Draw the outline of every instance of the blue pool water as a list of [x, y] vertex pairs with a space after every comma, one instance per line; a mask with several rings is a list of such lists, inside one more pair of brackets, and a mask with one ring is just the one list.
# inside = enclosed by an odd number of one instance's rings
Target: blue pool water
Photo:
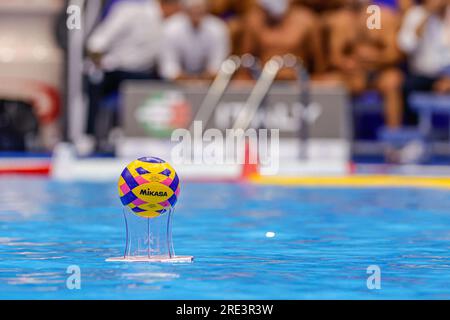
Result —
[[[117, 197], [115, 183], [103, 184], [61, 183], [45, 179], [0, 178], [0, 298], [53, 299], [224, 299], [333, 299], [337, 298], [356, 299], [414, 299], [419, 298], [450, 299], [450, 192], [438, 190], [398, 189], [343, 189], [291, 188], [228, 184], [185, 184], [175, 213], [173, 230], [175, 250], [178, 255], [193, 255], [197, 258], [193, 264], [130, 264], [105, 262], [105, 258], [120, 255], [123, 251], [125, 233], [121, 206]], [[81, 272], [81, 290], [70, 290], [66, 287], [67, 269], [71, 265], [79, 265]], [[369, 290], [366, 285], [368, 265], [378, 265], [381, 270], [381, 290]], [[275, 232], [275, 237], [267, 238], [266, 232]]]

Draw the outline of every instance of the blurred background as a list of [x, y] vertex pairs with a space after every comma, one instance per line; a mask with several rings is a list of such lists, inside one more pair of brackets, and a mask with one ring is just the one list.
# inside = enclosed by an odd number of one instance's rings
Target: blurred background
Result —
[[[278, 299], [309, 298], [328, 299], [449, 299], [450, 179], [450, 0], [31, 0], [0, 0], [0, 291], [0, 298], [41, 299]], [[120, 193], [129, 187], [122, 184], [118, 195], [117, 182], [127, 164], [144, 156], [161, 158], [172, 164], [182, 184], [174, 220], [174, 243], [177, 255], [195, 255], [195, 264], [113, 264], [103, 261], [130, 248], [128, 223], [123, 221]], [[260, 138], [259, 163], [249, 163], [254, 149], [242, 143], [234, 162], [222, 163], [233, 151], [199, 132], [198, 126], [221, 138], [230, 128], [280, 130], [266, 141]], [[177, 128], [191, 130], [190, 149], [178, 163], [174, 156], [180, 141], [171, 137]], [[154, 222], [143, 221], [148, 237], [135, 237], [150, 257], [155, 232]], [[74, 266], [82, 273], [82, 291], [70, 287]], [[373, 290], [369, 282], [376, 278], [376, 269], [382, 270], [382, 290]], [[145, 168], [135, 168], [141, 176], [126, 180], [129, 186], [146, 181]], [[129, 205], [140, 206], [139, 198]]]
[[[61, 154], [80, 159], [99, 158], [130, 158], [144, 154], [169, 154], [171, 132], [177, 128], [189, 128], [195, 119], [204, 121], [205, 127], [223, 130], [231, 127], [262, 74], [266, 63], [275, 57], [281, 59], [276, 79], [262, 96], [257, 116], [250, 120], [253, 128], [280, 128], [280, 156], [289, 175], [301, 173], [299, 167], [312, 169], [307, 173], [342, 173], [395, 170], [420, 168], [419, 173], [436, 168], [446, 170], [450, 154], [450, 0], [277, 0], [71, 0], [0, 0], [0, 172], [24, 172], [49, 173], [56, 164], [52, 155]], [[210, 117], [199, 119], [206, 109]]]

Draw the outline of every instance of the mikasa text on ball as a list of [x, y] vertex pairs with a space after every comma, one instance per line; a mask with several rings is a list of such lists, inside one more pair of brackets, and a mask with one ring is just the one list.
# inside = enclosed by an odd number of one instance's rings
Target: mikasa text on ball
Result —
[[118, 185], [120, 198], [123, 205], [128, 207], [138, 216], [149, 218], [155, 218], [167, 212], [170, 208], [175, 206], [180, 190], [179, 179], [175, 171], [170, 164], [161, 159], [154, 157], [144, 157], [130, 163], [123, 171], [119, 179]]

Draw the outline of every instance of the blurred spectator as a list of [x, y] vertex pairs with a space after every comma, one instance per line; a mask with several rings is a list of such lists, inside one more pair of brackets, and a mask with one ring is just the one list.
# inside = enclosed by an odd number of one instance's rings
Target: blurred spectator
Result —
[[182, 0], [182, 8], [183, 12], [178, 13], [168, 19], [164, 27], [163, 39], [161, 52], [160, 65], [161, 74], [165, 79], [172, 80], [195, 79], [209, 79], [213, 78], [219, 69], [223, 61], [227, 58], [230, 53], [230, 44], [229, 33], [226, 24], [220, 19], [208, 13], [207, 0]]
[[223, 19], [227, 23], [230, 33], [232, 48], [231, 50], [233, 54], [241, 55], [244, 53], [241, 48], [242, 40], [242, 36], [244, 32], [245, 21], [245, 17], [252, 8], [256, 0], [209, 0], [209, 8], [211, 13]]
[[401, 54], [398, 49], [396, 42], [397, 33], [400, 23], [399, 15], [388, 6], [381, 6], [381, 29], [367, 29], [367, 7], [371, 1], [357, 0], [347, 0], [347, 5], [343, 8], [328, 15], [326, 21], [326, 29], [328, 37], [329, 63], [331, 77], [343, 82], [353, 94], [358, 95], [369, 89], [376, 89], [382, 96], [384, 101], [385, 121], [389, 128], [398, 128], [402, 123], [403, 105], [401, 89], [403, 81], [403, 76], [397, 65], [401, 59]]
[[[290, 5], [289, 0], [280, 0], [276, 1], [266, 0], [258, 0], [257, 5], [249, 13], [246, 20], [245, 31], [242, 50], [246, 53], [250, 53], [258, 57], [263, 64], [276, 55], [292, 54], [300, 58], [304, 61], [306, 67], [311, 71], [321, 72], [324, 68], [324, 64], [321, 35], [318, 18], [310, 9], [300, 5]], [[294, 70], [286, 69], [280, 72], [278, 79], [289, 80], [297, 78]]]
[[181, 0], [156, 0], [159, 1], [162, 13], [162, 14], [165, 19], [177, 13], [181, 10], [180, 1]]
[[407, 54], [411, 73], [407, 79], [405, 85], [405, 97], [407, 98], [412, 91], [428, 91], [433, 90], [437, 92], [450, 92], [450, 1], [446, 0], [425, 0], [423, 4], [413, 7], [407, 12], [398, 37], [399, 46]]
[[87, 42], [87, 46], [88, 54], [97, 65], [104, 71], [112, 71], [143, 72], [154, 71], [160, 41], [162, 14], [160, 6], [155, 1], [149, 0], [123, 0], [115, 3], [107, 15], [95, 29]]
[[[161, 0], [160, 2], [152, 0], [121, 0], [115, 2], [106, 10], [106, 14], [95, 29], [87, 41], [87, 53], [93, 63], [88, 71], [89, 95], [88, 134], [95, 134], [97, 140], [104, 139], [108, 133], [111, 126], [115, 125], [117, 102], [105, 102], [108, 98], [113, 101], [118, 92], [120, 84], [126, 79], [153, 79], [158, 78], [156, 67], [161, 40], [162, 30], [163, 10], [164, 6], [173, 4], [174, 0]], [[106, 125], [100, 126], [99, 121], [105, 122], [106, 115], [113, 118]], [[113, 111], [104, 112], [112, 103]]]
[[317, 12], [322, 12], [330, 10], [333, 10], [343, 6], [344, 5], [346, 0], [292, 0], [292, 3], [307, 6]]

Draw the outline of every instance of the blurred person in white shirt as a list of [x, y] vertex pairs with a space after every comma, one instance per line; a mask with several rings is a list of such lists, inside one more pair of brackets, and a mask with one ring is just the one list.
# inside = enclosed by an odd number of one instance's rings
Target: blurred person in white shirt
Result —
[[164, 26], [164, 30], [160, 55], [160, 72], [163, 79], [172, 80], [198, 79], [200, 80], [213, 78], [218, 71], [223, 61], [227, 58], [230, 53], [230, 35], [226, 24], [220, 19], [208, 13], [208, 9], [207, 0], [181, 0], [182, 12], [178, 13], [167, 19]]
[[[100, 109], [105, 107], [105, 99], [117, 95], [121, 84], [125, 80], [160, 79], [157, 69], [157, 65], [163, 30], [163, 22], [164, 18], [177, 11], [178, 0], [122, 0], [114, 3], [106, 15], [96, 27], [88, 39], [86, 44], [88, 57], [92, 63], [88, 70], [89, 88], [89, 108], [87, 134], [94, 134], [98, 137], [97, 127]], [[115, 111], [112, 126], [117, 122]]]
[[409, 96], [412, 91], [433, 91], [441, 93], [450, 92], [450, 0], [424, 0], [422, 5], [415, 6], [408, 10], [406, 14], [400, 31], [398, 37], [398, 44], [401, 49], [408, 57], [410, 73], [406, 80], [405, 87], [405, 99]]

